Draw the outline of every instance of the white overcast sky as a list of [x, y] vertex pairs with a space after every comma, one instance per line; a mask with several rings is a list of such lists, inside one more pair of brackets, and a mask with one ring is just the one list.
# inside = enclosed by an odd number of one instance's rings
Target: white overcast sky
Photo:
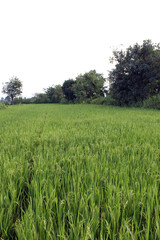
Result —
[[144, 39], [150, 39], [156, 43], [160, 42], [160, 25], [159, 0], [64, 0], [0, 0], [0, 97], [2, 97], [2, 84], [7, 81], [13, 76], [17, 76], [23, 83], [23, 96], [30, 97], [35, 93], [43, 92], [43, 88], [46, 88], [52, 85], [61, 84], [66, 80], [70, 78], [75, 78], [78, 74], [87, 72], [93, 69], [107, 77], [107, 71], [110, 67], [108, 58], [112, 56], [112, 48], [118, 47], [122, 44], [125, 46], [132, 45], [137, 42], [141, 44]]

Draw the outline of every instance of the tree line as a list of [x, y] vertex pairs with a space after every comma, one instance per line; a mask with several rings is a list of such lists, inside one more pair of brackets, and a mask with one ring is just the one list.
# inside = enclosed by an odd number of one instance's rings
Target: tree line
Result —
[[78, 75], [75, 80], [71, 79], [65, 80], [62, 86], [61, 85], [51, 86], [44, 90], [44, 93], [38, 93], [32, 98], [26, 99], [25, 97], [24, 99], [20, 98], [14, 98], [17, 96], [21, 93], [22, 93], [22, 84], [20, 80], [16, 77], [11, 79], [9, 83], [8, 81], [3, 88], [3, 93], [7, 94], [8, 97], [11, 98], [11, 102], [14, 103], [18, 102], [18, 100], [24, 103], [87, 103], [85, 102], [90, 101], [93, 99], [101, 97], [105, 97], [105, 95], [107, 92], [105, 85], [104, 87], [105, 81], [105, 79], [102, 74], [97, 73], [96, 70], [92, 70], [88, 72], [87, 73]]
[[[127, 106], [140, 105], [150, 98], [155, 100], [156, 96], [159, 102], [160, 82], [160, 44], [153, 44], [151, 40], [145, 40], [142, 45], [137, 43], [132, 46], [130, 46], [125, 50], [117, 50], [113, 51], [113, 55], [110, 59], [110, 62], [114, 64], [113, 69], [110, 70], [107, 81], [103, 76], [103, 74], [97, 73], [96, 70], [92, 70], [84, 74], [80, 74], [74, 79], [65, 80], [62, 86], [61, 85], [51, 86], [44, 90], [44, 93], [38, 93], [33, 98], [20, 100], [24, 103], [95, 103], [113, 105]], [[8, 97], [12, 100], [12, 103], [18, 101], [16, 98], [22, 91], [22, 82], [17, 78], [13, 78], [3, 88], [3, 93], [6, 93]], [[108, 86], [106, 88], [106, 82]]]
[[42, 102], [57, 103], [87, 103], [87, 101], [91, 101], [93, 99], [101, 97], [105, 97], [106, 89], [104, 85], [105, 81], [105, 79], [102, 74], [97, 73], [96, 70], [92, 70], [82, 75], [77, 76], [75, 80], [71, 79], [65, 80], [62, 86], [61, 85], [51, 86], [46, 89], [44, 94], [38, 94], [35, 101], [38, 103]]

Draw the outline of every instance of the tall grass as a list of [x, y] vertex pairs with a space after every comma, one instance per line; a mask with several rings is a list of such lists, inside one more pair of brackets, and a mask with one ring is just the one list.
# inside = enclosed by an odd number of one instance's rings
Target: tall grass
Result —
[[0, 103], [0, 110], [5, 109], [6, 109], [6, 105], [4, 103]]
[[154, 110], [132, 109], [91, 105], [26, 105], [9, 107], [6, 111], [2, 111], [0, 115], [0, 195], [0, 239], [75, 239], [114, 239], [160, 239], [160, 159], [160, 116], [158, 111]]

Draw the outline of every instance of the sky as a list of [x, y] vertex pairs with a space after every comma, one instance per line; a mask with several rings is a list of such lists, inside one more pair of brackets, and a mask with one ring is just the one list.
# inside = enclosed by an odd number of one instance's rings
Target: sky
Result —
[[150, 39], [155, 43], [159, 43], [160, 39], [159, 26], [160, 22], [159, 7], [159, 0], [64, 0], [0, 0], [0, 98], [5, 96], [1, 92], [4, 83], [8, 81], [11, 77], [16, 76], [23, 82], [23, 97], [32, 97], [36, 93], [42, 92], [48, 87], [59, 84], [62, 85], [65, 80], [74, 79], [79, 75], [94, 69], [99, 73], [102, 73], [107, 79], [108, 70], [112, 67], [109, 63], [109, 58], [112, 57], [112, 51], [116, 48], [120, 49], [122, 45], [125, 48], [137, 42], [140, 44], [146, 39]]

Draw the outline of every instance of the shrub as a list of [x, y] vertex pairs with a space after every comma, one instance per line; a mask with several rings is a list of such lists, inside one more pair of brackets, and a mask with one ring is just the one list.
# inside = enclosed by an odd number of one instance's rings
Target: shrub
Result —
[[101, 97], [93, 99], [89, 102], [92, 104], [97, 104], [100, 105], [98, 104], [103, 104], [104, 100], [104, 97]]
[[91, 103], [91, 104], [95, 104], [110, 105], [117, 105], [117, 101], [110, 96], [110, 95], [105, 96], [107, 97], [100, 97], [92, 100]]
[[5, 107], [7, 106], [3, 103], [0, 103], [0, 110], [7, 108]]
[[67, 99], [63, 97], [60, 102], [62, 104], [68, 104], [69, 102]]
[[151, 97], [143, 101], [143, 107], [146, 108], [160, 109], [160, 94], [152, 96]]
[[20, 97], [18, 98], [14, 98], [14, 104], [21, 104], [22, 102], [22, 98]]
[[50, 103], [50, 101], [47, 95], [48, 94], [41, 93], [39, 93], [35, 95], [34, 102], [35, 103], [39, 104], [44, 103]]
[[136, 108], [142, 108], [143, 106], [143, 101], [137, 101], [137, 102], [130, 104], [129, 107], [136, 107], [134, 108], [138, 107]]
[[116, 100], [109, 95], [107, 95], [104, 99], [103, 105], [114, 105], [114, 106], [118, 105], [118, 104], [117, 100]]

